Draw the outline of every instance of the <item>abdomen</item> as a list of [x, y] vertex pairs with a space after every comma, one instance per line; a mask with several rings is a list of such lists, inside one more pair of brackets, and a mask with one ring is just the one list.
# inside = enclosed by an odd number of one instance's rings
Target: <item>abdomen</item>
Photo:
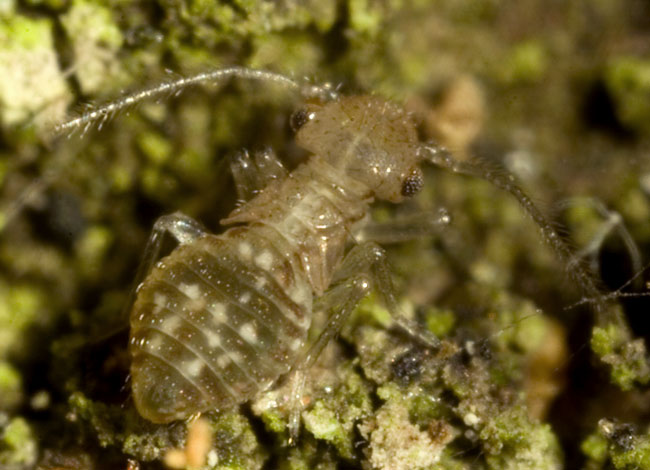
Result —
[[190, 244], [180, 246], [155, 267], [139, 290], [131, 314], [130, 350], [132, 357], [131, 371], [135, 404], [141, 415], [154, 422], [167, 422], [211, 409], [226, 409], [251, 398], [259, 391], [269, 387], [281, 375], [290, 370], [304, 345], [311, 320], [312, 291], [299, 267], [299, 263], [279, 235], [267, 227], [256, 226], [230, 230], [220, 236], [206, 235]]

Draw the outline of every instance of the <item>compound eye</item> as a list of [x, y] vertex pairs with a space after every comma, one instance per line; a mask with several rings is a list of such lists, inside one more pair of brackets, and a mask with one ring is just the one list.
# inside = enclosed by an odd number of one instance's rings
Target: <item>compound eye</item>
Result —
[[306, 123], [313, 118], [313, 113], [310, 113], [305, 107], [296, 111], [291, 115], [290, 120], [290, 125], [293, 131], [296, 132], [306, 124]]
[[402, 182], [401, 194], [406, 197], [410, 197], [418, 193], [422, 189], [423, 185], [423, 178], [421, 170], [418, 168], [414, 168], [411, 172]]

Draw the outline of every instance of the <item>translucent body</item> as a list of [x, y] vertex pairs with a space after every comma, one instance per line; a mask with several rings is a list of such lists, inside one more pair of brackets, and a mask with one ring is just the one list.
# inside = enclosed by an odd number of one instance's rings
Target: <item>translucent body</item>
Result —
[[397, 107], [377, 98], [365, 96], [344, 98], [322, 105], [309, 105], [297, 136], [298, 143], [316, 154], [282, 180], [275, 181], [222, 222], [226, 224], [247, 224], [232, 228], [220, 235], [205, 234], [190, 243], [183, 244], [159, 262], [140, 286], [131, 315], [131, 340], [133, 395], [139, 414], [152, 421], [164, 423], [210, 409], [224, 409], [245, 401], [272, 385], [281, 375], [291, 370], [304, 355], [306, 338], [311, 324], [313, 296], [326, 292], [344, 255], [352, 225], [365, 216], [369, 205], [375, 197], [397, 202], [420, 187], [415, 127]]
[[[601, 322], [621, 322], [619, 309], [611, 309], [590, 273], [583, 268], [556, 229], [509, 173], [484, 161], [459, 161], [434, 142], [418, 143], [414, 126], [399, 108], [383, 100], [370, 96], [340, 97], [334, 87], [300, 82], [276, 72], [233, 66], [173, 79], [102, 104], [54, 127], [54, 134], [83, 133], [143, 101], [174, 95], [196, 84], [217, 84], [233, 78], [274, 83], [314, 102], [292, 117], [298, 143], [316, 155], [290, 175], [274, 157], [232, 165], [240, 199], [257, 196], [223, 222], [247, 224], [216, 237], [205, 232], [198, 223], [179, 213], [160, 217], [154, 226], [137, 279], [141, 284], [132, 312], [133, 393], [140, 414], [153, 421], [166, 422], [206, 410], [243, 402], [291, 369], [298, 385], [326, 343], [333, 338], [358, 301], [368, 292], [371, 279], [399, 326], [424, 345], [436, 348], [440, 341], [398, 314], [383, 249], [368, 239], [346, 251], [345, 244], [351, 225], [364, 215], [373, 197], [396, 202], [417, 192], [421, 186], [420, 160], [456, 173], [484, 179], [513, 196], [540, 229], [542, 238], [554, 251], [583, 291], [583, 302], [591, 303]], [[415, 224], [370, 230], [384, 240], [403, 240], [432, 233], [437, 219], [424, 213]], [[313, 296], [323, 294], [318, 303], [332, 310], [328, 325], [309, 349], [302, 346], [311, 322]], [[150, 270], [159, 250], [162, 234], [170, 232], [182, 246]], [[296, 437], [298, 414], [294, 406], [290, 420], [291, 434]], [[9, 215], [17, 213], [27, 198], [21, 198]], [[449, 222], [447, 216], [439, 218], [443, 225]], [[292, 403], [300, 394], [292, 392]]]

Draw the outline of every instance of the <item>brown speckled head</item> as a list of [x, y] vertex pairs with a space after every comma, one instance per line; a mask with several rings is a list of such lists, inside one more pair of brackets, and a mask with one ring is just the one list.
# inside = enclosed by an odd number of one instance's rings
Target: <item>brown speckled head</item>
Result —
[[399, 203], [405, 197], [411, 196], [421, 188], [421, 176], [417, 151], [419, 145], [415, 126], [408, 116], [399, 107], [378, 97], [365, 95], [346, 97], [324, 104], [310, 104], [296, 113], [297, 130], [296, 141], [300, 146], [327, 159], [330, 164], [345, 171], [349, 175], [368, 186], [377, 198]]

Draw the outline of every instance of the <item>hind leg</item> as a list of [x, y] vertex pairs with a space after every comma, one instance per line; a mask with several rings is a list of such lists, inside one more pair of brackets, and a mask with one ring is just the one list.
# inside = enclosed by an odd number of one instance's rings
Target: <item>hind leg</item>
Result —
[[303, 408], [302, 401], [307, 371], [313, 366], [324, 348], [339, 332], [345, 321], [354, 310], [360, 300], [370, 292], [371, 286], [369, 278], [362, 274], [357, 274], [333, 287], [326, 292], [318, 300], [318, 308], [323, 310], [332, 312], [328, 319], [325, 327], [316, 340], [300, 359], [292, 371], [289, 404], [290, 408], [289, 421], [289, 442], [294, 443], [298, 435], [301, 413]]
[[401, 314], [396, 300], [386, 253], [384, 249], [374, 242], [364, 242], [352, 248], [335, 274], [333, 284], [340, 280], [349, 278], [360, 272], [369, 274], [375, 291], [379, 294], [384, 304], [390, 313], [396, 325], [426, 347], [437, 348], [440, 343], [439, 339], [427, 330], [423, 330], [417, 323]]
[[325, 347], [340, 331], [344, 323], [360, 301], [374, 288], [380, 294], [396, 325], [418, 341], [428, 347], [437, 348], [440, 343], [439, 339], [427, 330], [423, 330], [415, 321], [407, 318], [400, 313], [396, 301], [385, 252], [380, 246], [372, 242], [367, 242], [356, 246], [348, 253], [333, 280], [333, 286], [318, 299], [314, 309], [331, 313], [323, 330], [315, 341], [301, 358], [292, 371], [289, 422], [290, 442], [294, 442], [298, 434], [300, 414], [302, 410], [301, 404], [307, 371], [312, 367]]
[[129, 314], [139, 286], [146, 278], [154, 264], [160, 258], [160, 251], [165, 234], [170, 234], [180, 245], [191, 243], [198, 238], [207, 233], [206, 229], [200, 223], [188, 216], [179, 212], [170, 214], [159, 217], [156, 221], [150, 235], [137, 271], [137, 273], [122, 315], [126, 319]]

